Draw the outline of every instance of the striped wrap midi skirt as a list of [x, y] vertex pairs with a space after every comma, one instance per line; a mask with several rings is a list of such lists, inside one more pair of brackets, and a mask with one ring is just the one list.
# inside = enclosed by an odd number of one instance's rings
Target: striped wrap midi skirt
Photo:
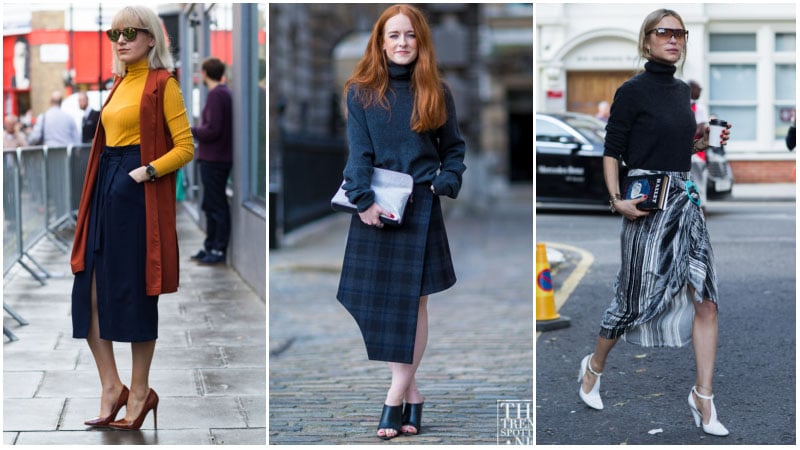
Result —
[[[665, 172], [672, 177], [667, 205], [661, 210], [651, 211], [649, 215], [633, 221], [623, 218], [621, 230], [621, 264], [614, 286], [614, 297], [602, 320], [599, 336], [610, 339], [622, 337], [625, 341], [646, 347], [681, 347], [691, 342], [694, 311], [692, 301], [700, 302], [709, 300], [718, 305], [717, 281], [713, 253], [705, 220], [699, 205], [691, 200], [689, 187], [686, 182], [691, 183], [688, 172]], [[634, 169], [628, 173], [634, 175], [653, 172]]]
[[139, 144], [120, 147], [104, 147], [100, 160], [91, 206], [85, 258], [85, 270], [75, 275], [72, 294], [73, 338], [87, 338], [90, 326], [92, 277], [95, 279], [100, 339], [125, 342], [151, 341], [157, 338], [158, 316], [158, 296], [148, 296], [145, 291], [145, 262], [146, 258], [145, 201], [144, 186], [131, 178], [128, 173], [142, 164]]
[[430, 183], [415, 185], [411, 202], [406, 209], [403, 223], [400, 227], [385, 226], [381, 228], [365, 225], [355, 213], [351, 219], [337, 298], [353, 317], [360, 328], [369, 359], [374, 360], [412, 364], [420, 297], [442, 291], [454, 285], [456, 280], [439, 198], [430, 191]]

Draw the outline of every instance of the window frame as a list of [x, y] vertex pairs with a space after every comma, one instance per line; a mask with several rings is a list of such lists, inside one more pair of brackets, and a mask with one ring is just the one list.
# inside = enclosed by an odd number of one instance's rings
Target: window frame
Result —
[[[775, 131], [780, 128], [777, 117], [776, 108], [791, 102], [776, 99], [775, 85], [776, 75], [778, 65], [796, 65], [796, 51], [776, 51], [776, 41], [779, 34], [797, 33], [789, 24], [739, 23], [710, 24], [706, 32], [707, 42], [703, 50], [706, 57], [707, 85], [707, 92], [712, 91], [711, 68], [720, 65], [754, 65], [756, 72], [755, 81], [756, 97], [754, 101], [742, 101], [710, 100], [710, 95], [707, 101], [709, 112], [713, 113], [715, 107], [742, 106], [755, 109], [755, 135], [753, 139], [739, 140], [732, 139], [729, 149], [736, 153], [753, 152], [753, 148], [760, 148], [767, 152], [785, 150], [785, 144]], [[751, 34], [756, 34], [756, 51], [711, 51], [712, 36], [731, 34]]]

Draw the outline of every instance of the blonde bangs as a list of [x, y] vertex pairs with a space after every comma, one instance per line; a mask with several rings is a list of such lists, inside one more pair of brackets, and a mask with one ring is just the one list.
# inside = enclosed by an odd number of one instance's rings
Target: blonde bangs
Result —
[[126, 7], [118, 12], [113, 18], [111, 24], [111, 29], [120, 29], [128, 27], [143, 28], [147, 28], [145, 23], [135, 9], [131, 7]]
[[[112, 29], [119, 29], [127, 27], [142, 28], [148, 30], [155, 40], [155, 44], [148, 54], [148, 65], [150, 69], [165, 69], [172, 72], [175, 68], [173, 59], [168, 47], [164, 29], [161, 20], [153, 10], [143, 6], [128, 6], [119, 11], [112, 20], [111, 25]], [[119, 61], [115, 52], [112, 52], [112, 72], [116, 75], [124, 77], [127, 71], [126, 66], [123, 62]]]

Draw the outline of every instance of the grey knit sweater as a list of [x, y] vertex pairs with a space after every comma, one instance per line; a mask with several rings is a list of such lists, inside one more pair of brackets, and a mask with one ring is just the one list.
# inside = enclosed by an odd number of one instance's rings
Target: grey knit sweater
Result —
[[410, 174], [416, 183], [431, 183], [437, 194], [456, 198], [462, 184], [462, 175], [466, 168], [463, 162], [466, 148], [458, 127], [454, 103], [450, 91], [443, 85], [447, 110], [447, 122], [439, 129], [419, 134], [410, 128], [414, 97], [410, 79], [414, 64], [403, 66], [389, 63], [390, 88], [387, 94], [390, 106], [389, 110], [373, 105], [365, 109], [355, 97], [357, 86], [352, 86], [347, 93], [347, 106], [348, 112], [347, 133], [349, 148], [349, 156], [344, 170], [345, 190], [349, 199], [361, 211], [368, 209], [374, 202], [374, 193], [370, 188], [370, 181], [374, 166]]

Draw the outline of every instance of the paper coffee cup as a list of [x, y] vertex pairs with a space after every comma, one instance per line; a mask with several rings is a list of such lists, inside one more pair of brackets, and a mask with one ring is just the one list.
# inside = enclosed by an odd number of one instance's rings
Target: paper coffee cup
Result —
[[718, 148], [722, 146], [721, 139], [722, 132], [726, 127], [726, 122], [718, 119], [713, 119], [709, 121], [709, 131], [708, 146]]

